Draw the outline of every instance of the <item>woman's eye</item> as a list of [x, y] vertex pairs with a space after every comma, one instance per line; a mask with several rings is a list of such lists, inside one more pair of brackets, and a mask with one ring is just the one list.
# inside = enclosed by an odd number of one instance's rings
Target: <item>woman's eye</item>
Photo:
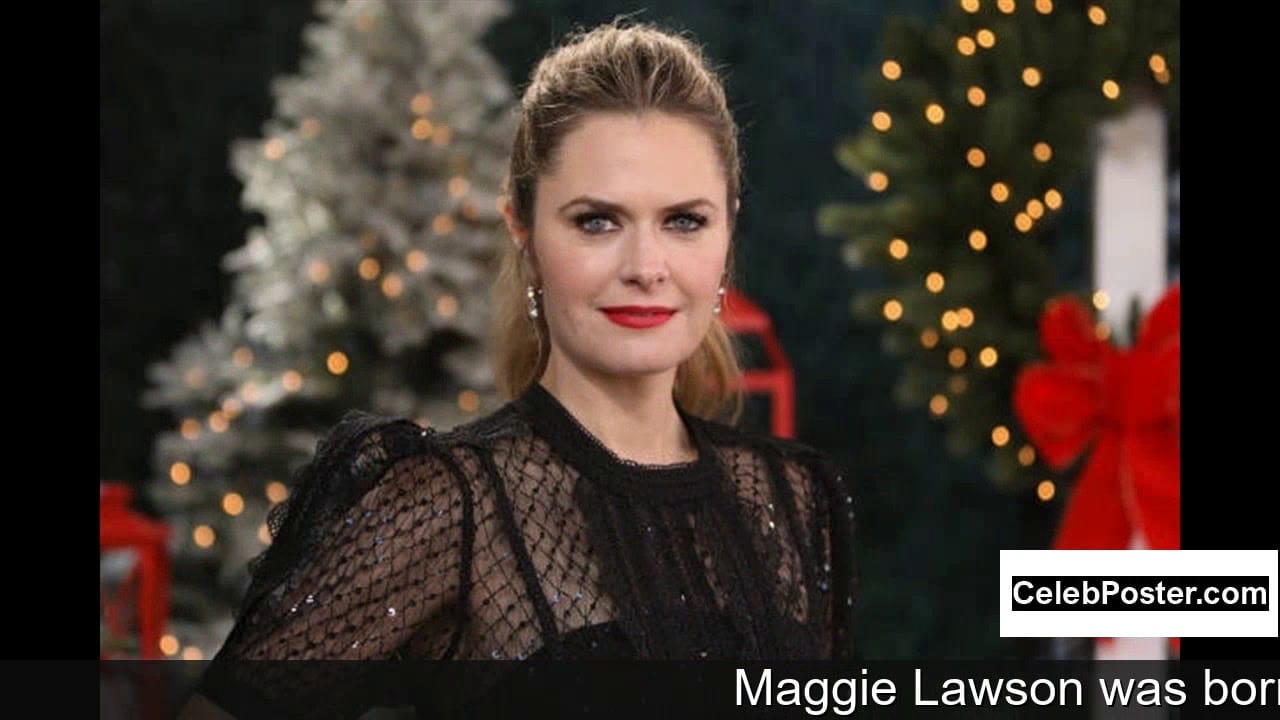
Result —
[[668, 222], [668, 225], [680, 232], [692, 232], [701, 228], [706, 222], [706, 217], [692, 213], [681, 213], [673, 216]]
[[585, 232], [592, 234], [601, 233], [613, 229], [615, 225], [610, 217], [606, 215], [597, 213], [585, 213], [575, 217], [574, 221], [576, 226]]

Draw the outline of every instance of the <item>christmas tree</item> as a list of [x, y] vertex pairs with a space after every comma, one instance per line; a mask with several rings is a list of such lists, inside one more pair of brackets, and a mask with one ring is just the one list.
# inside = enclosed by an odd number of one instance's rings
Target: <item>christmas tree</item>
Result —
[[[1043, 501], [1053, 497], [1052, 486], [1040, 480], [1048, 473], [1012, 416], [1011, 393], [1018, 367], [1039, 356], [1038, 320], [1045, 301], [1062, 290], [1052, 259], [1069, 193], [1091, 168], [1095, 126], [1145, 101], [1163, 103], [1173, 134], [1178, 133], [1179, 3], [1151, 0], [1118, 3], [1035, 0], [957, 0], [939, 25], [929, 26], [911, 17], [893, 17], [882, 38], [883, 62], [865, 84], [876, 109], [865, 129], [836, 148], [837, 159], [885, 199], [868, 203], [831, 205], [820, 210], [818, 222], [824, 232], [844, 237], [847, 262], [882, 270], [886, 286], [859, 291], [852, 301], [856, 315], [885, 320], [885, 349], [906, 359], [895, 393], [902, 406], [923, 408], [946, 425], [947, 448], [956, 455], [983, 454], [992, 480], [1005, 489], [1036, 489]], [[1094, 294], [1095, 306], [1105, 307], [1106, 295]]]
[[219, 321], [207, 321], [164, 361], [151, 367], [143, 405], [172, 412], [176, 427], [155, 439], [150, 497], [174, 529], [171, 635], [161, 643], [166, 654], [193, 658], [211, 656], [226, 635], [247, 580], [248, 563], [272, 541], [265, 520], [271, 507], [287, 499], [291, 474], [314, 453], [319, 435], [352, 408], [412, 419], [425, 426], [450, 427], [496, 407], [491, 370], [484, 355], [488, 294], [504, 234], [498, 201], [516, 119], [513, 94], [499, 67], [480, 45], [480, 36], [508, 9], [498, 1], [417, 2], [319, 2], [318, 19], [304, 34], [308, 50], [298, 75], [279, 79], [272, 87], [277, 107], [261, 137], [232, 145], [232, 166], [244, 185], [242, 204], [265, 218], [222, 266], [234, 276], [233, 295]]

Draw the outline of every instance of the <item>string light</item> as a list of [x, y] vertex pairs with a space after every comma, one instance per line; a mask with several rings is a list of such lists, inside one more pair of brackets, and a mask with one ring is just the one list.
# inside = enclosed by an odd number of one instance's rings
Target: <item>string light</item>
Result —
[[994, 347], [991, 346], [987, 346], [982, 348], [979, 354], [979, 361], [982, 366], [988, 368], [992, 367], [998, 362], [998, 353]]
[[314, 138], [320, 133], [322, 126], [319, 120], [312, 118], [305, 118], [300, 125], [300, 131], [303, 136], [307, 138]]
[[1165, 71], [1157, 73], [1156, 72], [1154, 76], [1158, 83], [1164, 85], [1168, 84], [1171, 80], [1171, 76], [1168, 70]]
[[984, 105], [986, 101], [986, 96], [985, 92], [981, 87], [975, 86], [970, 86], [967, 91], [966, 96], [969, 103], [976, 107], [980, 107]]
[[990, 190], [991, 196], [996, 202], [1001, 203], [1005, 202], [1009, 196], [1009, 188], [1004, 182], [997, 182], [992, 185]]
[[326, 262], [315, 260], [308, 264], [308, 276], [311, 282], [315, 284], [319, 284], [325, 281], [330, 275], [330, 267]]
[[937, 103], [930, 103], [926, 108], [925, 113], [926, 119], [931, 123], [936, 125], [942, 123], [945, 118], [945, 112], [941, 105]]
[[1100, 341], [1104, 341], [1108, 340], [1111, 334], [1111, 326], [1105, 321], [1099, 321], [1095, 326], [1095, 337]]
[[418, 118], [412, 124], [411, 129], [411, 133], [414, 138], [421, 141], [431, 138], [435, 129], [432, 123], [425, 118]]
[[225, 494], [222, 500], [222, 509], [229, 515], [234, 517], [239, 515], [243, 512], [245, 505], [242, 496], [234, 492], [230, 492]]
[[1120, 87], [1114, 80], [1108, 79], [1102, 83], [1102, 93], [1109, 99], [1114, 100], [1118, 98], [1120, 94]]
[[219, 410], [210, 414], [208, 420], [208, 424], [211, 430], [216, 433], [220, 433], [224, 432], [228, 429], [229, 421], [225, 413]]
[[438, 147], [442, 147], [446, 145], [450, 142], [452, 134], [451, 128], [446, 125], [438, 125], [432, 134], [432, 144]]
[[375, 258], [371, 257], [366, 257], [360, 261], [358, 268], [358, 273], [362, 279], [369, 281], [374, 280], [380, 272], [381, 268], [379, 261]]
[[951, 349], [948, 354], [948, 362], [950, 366], [957, 369], [961, 367], [966, 363], [967, 355], [963, 348], [956, 347]]
[[472, 390], [465, 390], [459, 393], [457, 400], [457, 404], [460, 410], [467, 413], [473, 413], [478, 410], [480, 401], [478, 393]]
[[282, 376], [282, 386], [290, 393], [296, 392], [302, 388], [303, 383], [303, 379], [300, 373], [295, 370], [288, 370]]
[[436, 306], [437, 313], [444, 318], [448, 319], [454, 316], [457, 312], [459, 308], [459, 304], [457, 298], [450, 294], [444, 294], [437, 299]]
[[461, 212], [464, 217], [469, 220], [476, 220], [479, 216], [479, 212], [477, 206], [469, 200], [463, 202]]
[[982, 47], [988, 49], [992, 48], [996, 43], [996, 36], [991, 30], [983, 28], [979, 30], [976, 34], [977, 43]]
[[362, 250], [369, 251], [376, 249], [378, 242], [378, 235], [373, 229], [367, 229], [361, 233], [360, 240], [360, 245]]
[[188, 646], [182, 650], [181, 656], [183, 660], [198, 661], [203, 659], [203, 654], [199, 648], [194, 646]]
[[205, 371], [199, 366], [189, 368], [185, 376], [185, 380], [188, 386], [192, 388], [198, 388], [204, 385], [205, 379]]
[[907, 257], [909, 253], [909, 246], [907, 242], [901, 238], [893, 238], [888, 245], [888, 251], [892, 258], [900, 261]]
[[1037, 68], [1029, 66], [1023, 69], [1021, 77], [1023, 82], [1029, 87], [1036, 87], [1041, 83], [1042, 77], [1040, 70]]
[[958, 52], [965, 56], [972, 56], [976, 51], [976, 45], [973, 39], [967, 36], [961, 36], [956, 43]]
[[348, 356], [340, 350], [334, 350], [327, 355], [326, 362], [327, 368], [332, 375], [342, 375], [348, 370], [349, 364]]
[[272, 540], [269, 528], [265, 523], [259, 525], [257, 532], [257, 537], [260, 543], [264, 545], [271, 545]]
[[167, 656], [173, 656], [178, 652], [179, 648], [178, 640], [171, 633], [163, 635], [158, 644], [162, 653]]
[[273, 138], [265, 143], [263, 147], [263, 154], [268, 160], [277, 161], [281, 159], [285, 152], [285, 144], [283, 140], [279, 138]]
[[247, 381], [241, 386], [240, 393], [243, 400], [247, 403], [252, 404], [257, 402], [260, 396], [260, 392], [257, 384], [252, 381]]
[[938, 344], [940, 337], [937, 331], [932, 328], [927, 328], [922, 331], [920, 339], [922, 346], [927, 349], [932, 349]]
[[895, 299], [890, 299], [884, 303], [882, 311], [886, 319], [892, 322], [898, 321], [903, 316], [903, 307], [901, 302]]
[[1047, 190], [1044, 196], [1044, 200], [1045, 204], [1049, 209], [1056, 210], [1060, 208], [1062, 204], [1062, 197], [1058, 190], [1050, 188], [1052, 189]]
[[178, 461], [171, 464], [169, 471], [170, 478], [173, 483], [180, 486], [186, 485], [190, 482], [192, 474], [190, 467], [186, 462]]
[[1049, 502], [1055, 496], [1056, 490], [1055, 484], [1050, 480], [1041, 480], [1037, 487], [1037, 497], [1043, 502]]
[[945, 279], [941, 272], [933, 271], [927, 275], [925, 283], [927, 289], [931, 292], [936, 294], [941, 292], [945, 285]]
[[1035, 0], [1035, 7], [1037, 11], [1042, 14], [1050, 14], [1053, 10], [1053, 4], [1052, 0]]
[[428, 258], [425, 252], [418, 249], [414, 249], [407, 254], [406, 261], [406, 265], [410, 271], [417, 273], [425, 271], [428, 265]]
[[1034, 463], [1035, 457], [1035, 450], [1031, 445], [1025, 444], [1019, 449], [1017, 457], [1019, 462], [1022, 466], [1027, 467]]
[[966, 160], [971, 167], [976, 168], [982, 167], [985, 163], [986, 156], [984, 151], [980, 148], [976, 147], [971, 147], [966, 153]]
[[868, 187], [874, 191], [881, 192], [888, 188], [889, 181], [887, 175], [881, 171], [874, 171], [868, 175], [867, 183]]
[[1026, 212], [1019, 212], [1015, 217], [1014, 225], [1021, 232], [1025, 233], [1029, 231], [1033, 224], [1032, 218]]
[[940, 417], [946, 413], [949, 404], [947, 398], [941, 394], [937, 394], [932, 397], [929, 403], [929, 408], [933, 415]]
[[1092, 295], [1092, 303], [1095, 308], [1100, 311], [1105, 310], [1109, 304], [1109, 296], [1107, 292], [1103, 290], [1097, 290]]
[[403, 282], [398, 273], [390, 272], [383, 280], [381, 284], [381, 291], [389, 298], [395, 298], [401, 295], [403, 288]]
[[1088, 17], [1090, 21], [1097, 26], [1101, 26], [1105, 24], [1107, 17], [1105, 10], [1101, 7], [1097, 5], [1091, 5], [1088, 9]]
[[1026, 206], [1026, 213], [1034, 220], [1038, 220], [1044, 215], [1045, 209], [1044, 205], [1037, 199], [1033, 199], [1029, 200]]
[[1009, 429], [1003, 425], [999, 425], [994, 427], [991, 433], [991, 438], [994, 445], [998, 447], [1003, 447], [1009, 442], [1010, 436]]
[[265, 492], [267, 498], [271, 503], [276, 504], [284, 501], [288, 496], [288, 489], [281, 481], [271, 481], [266, 485]]
[[1150, 56], [1149, 61], [1149, 66], [1152, 72], [1157, 75], [1167, 72], [1167, 63], [1165, 59], [1162, 55], [1155, 53]]
[[980, 3], [979, 0], [961, 0], [960, 4], [963, 10], [971, 14], [978, 12]]
[[967, 328], [973, 325], [975, 318], [973, 310], [967, 307], [961, 307], [956, 310], [957, 323], [960, 327]]
[[200, 525], [193, 530], [193, 540], [198, 547], [205, 548], [212, 546], [216, 539], [216, 535], [213, 529], [207, 525]]
[[998, 0], [997, 5], [1000, 11], [1006, 14], [1012, 14], [1016, 10], [1014, 0]]
[[972, 249], [979, 252], [983, 251], [987, 245], [988, 239], [984, 231], [979, 229], [975, 229], [970, 232], [968, 239], [969, 244]]
[[890, 59], [884, 61], [881, 68], [882, 74], [887, 80], [894, 81], [900, 78], [902, 70], [900, 64], [894, 60]]
[[455, 176], [450, 179], [448, 183], [448, 192], [451, 197], [456, 199], [461, 197], [466, 194], [469, 188], [469, 183], [466, 178], [459, 176]]
[[252, 350], [244, 345], [236, 348], [232, 355], [232, 360], [235, 365], [240, 368], [247, 368], [252, 364], [254, 357]]
[[442, 213], [435, 216], [432, 221], [432, 231], [438, 235], [447, 235], [453, 231], [454, 227], [454, 220], [448, 213]]
[[430, 112], [434, 104], [431, 96], [424, 92], [420, 92], [413, 97], [410, 103], [411, 112], [417, 115], [424, 115]]
[[1052, 157], [1052, 147], [1047, 143], [1042, 141], [1037, 143], [1033, 148], [1033, 157], [1040, 162], [1048, 162]]
[[959, 395], [964, 393], [967, 389], [967, 380], [963, 375], [957, 374], [951, 377], [948, 382], [948, 388], [953, 395]]
[[226, 397], [222, 402], [222, 411], [229, 419], [233, 419], [240, 414], [243, 408], [240, 401], [233, 397]]
[[888, 112], [882, 111], [876, 111], [872, 117], [872, 126], [879, 131], [884, 132], [888, 131], [892, 125], [892, 119]]
[[180, 432], [183, 437], [188, 440], [193, 440], [198, 437], [201, 429], [200, 423], [196, 420], [192, 418], [188, 418], [183, 420], [180, 426]]
[[952, 310], [946, 310], [941, 317], [941, 324], [944, 330], [950, 332], [956, 330], [959, 325], [959, 321], [957, 313]]

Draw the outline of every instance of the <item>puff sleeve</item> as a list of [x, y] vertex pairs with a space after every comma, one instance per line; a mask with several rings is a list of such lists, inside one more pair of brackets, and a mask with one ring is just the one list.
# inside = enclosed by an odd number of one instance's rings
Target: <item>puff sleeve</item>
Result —
[[409, 422], [352, 410], [319, 441], [314, 457], [294, 475], [290, 498], [268, 521], [275, 535], [271, 547], [251, 565], [251, 583], [232, 630], [196, 690], [237, 717], [356, 717], [364, 705], [382, 700], [371, 663], [313, 662], [324, 661], [447, 657], [456, 647], [460, 633], [471, 516], [466, 488], [447, 452], [433, 445], [434, 433]]

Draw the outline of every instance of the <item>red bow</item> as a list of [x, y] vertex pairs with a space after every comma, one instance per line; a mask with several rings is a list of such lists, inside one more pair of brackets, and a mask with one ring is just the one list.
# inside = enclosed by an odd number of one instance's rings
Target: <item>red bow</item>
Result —
[[1180, 458], [1180, 289], [1175, 283], [1144, 320], [1132, 350], [1118, 350], [1096, 337], [1090, 311], [1073, 297], [1051, 300], [1040, 320], [1041, 344], [1050, 361], [1028, 365], [1015, 381], [1013, 405], [1023, 427], [1048, 464], [1059, 471], [1067, 466], [1091, 444], [1093, 448], [1064, 512], [1054, 545], [1056, 549], [1128, 549], [1135, 530], [1141, 533], [1149, 549], [1179, 549]]

